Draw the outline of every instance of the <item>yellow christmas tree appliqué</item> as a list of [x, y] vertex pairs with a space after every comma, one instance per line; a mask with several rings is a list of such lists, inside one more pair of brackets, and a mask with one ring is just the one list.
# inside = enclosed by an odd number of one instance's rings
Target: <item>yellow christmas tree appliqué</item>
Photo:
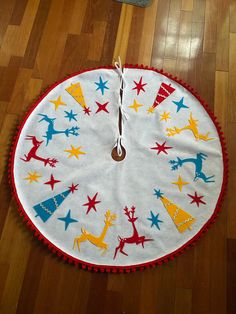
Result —
[[154, 189], [154, 194], [162, 203], [163, 204], [174, 223], [179, 232], [182, 233], [186, 231], [187, 229], [191, 230], [192, 224], [196, 222], [196, 219], [193, 217], [188, 213], [182, 209], [165, 197], [164, 197], [162, 192], [159, 190]]
[[80, 83], [78, 82], [79, 83], [71, 84], [68, 88], [67, 86], [66, 90], [80, 105], [84, 108], [88, 108], [87, 107], [83, 93], [83, 91]]

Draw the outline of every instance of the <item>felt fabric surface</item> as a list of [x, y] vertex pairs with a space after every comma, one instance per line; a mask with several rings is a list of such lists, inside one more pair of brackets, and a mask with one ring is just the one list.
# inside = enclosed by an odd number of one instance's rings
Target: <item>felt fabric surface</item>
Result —
[[15, 195], [22, 211], [36, 232], [53, 248], [72, 261], [100, 268], [115, 269], [153, 264], [172, 256], [196, 239], [216, 215], [222, 195], [226, 178], [224, 149], [220, 135], [215, 123], [201, 103], [190, 91], [181, 84], [165, 75], [152, 69], [126, 66], [123, 71], [124, 85], [122, 103], [127, 119], [123, 116], [121, 145], [127, 150], [124, 160], [117, 162], [110, 156], [119, 134], [119, 113], [120, 77], [116, 68], [102, 68], [86, 71], [73, 75], [50, 88], [33, 107], [25, 119], [18, 133], [12, 156], [12, 182]]

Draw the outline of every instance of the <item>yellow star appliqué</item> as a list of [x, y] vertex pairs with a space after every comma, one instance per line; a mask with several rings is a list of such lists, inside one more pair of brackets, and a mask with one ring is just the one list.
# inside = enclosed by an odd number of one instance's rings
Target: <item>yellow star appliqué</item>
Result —
[[155, 108], [152, 106], [150, 107], [149, 107], [147, 111], [149, 113], [147, 114], [152, 114], [154, 112]]
[[180, 192], [181, 192], [184, 185], [188, 185], [190, 183], [188, 182], [183, 181], [182, 177], [179, 175], [178, 180], [177, 182], [172, 182], [172, 184], [174, 184], [178, 186]]
[[160, 121], [163, 121], [167, 122], [168, 120], [169, 118], [170, 120], [170, 112], [165, 112], [164, 110], [164, 113], [160, 115], [161, 117]]
[[72, 145], [71, 144], [71, 149], [64, 150], [64, 151], [69, 153], [71, 154], [67, 157], [70, 158], [73, 156], [77, 158], [75, 159], [79, 159], [79, 155], [82, 155], [87, 154], [85, 152], [81, 151], [82, 146], [77, 147], [77, 148]]
[[62, 106], [66, 106], [66, 105], [62, 100], [61, 96], [60, 96], [55, 100], [48, 100], [55, 105], [55, 110], [57, 110], [59, 106], [64, 105]]
[[144, 105], [138, 103], [136, 102], [138, 101], [134, 100], [133, 105], [130, 105], [129, 108], [131, 108], [135, 110], [135, 112], [138, 112], [138, 109]]
[[35, 171], [34, 172], [30, 172], [28, 173], [28, 177], [24, 178], [24, 180], [28, 180], [30, 184], [31, 183], [34, 182], [38, 182], [38, 179], [43, 176], [40, 175], [40, 174]]

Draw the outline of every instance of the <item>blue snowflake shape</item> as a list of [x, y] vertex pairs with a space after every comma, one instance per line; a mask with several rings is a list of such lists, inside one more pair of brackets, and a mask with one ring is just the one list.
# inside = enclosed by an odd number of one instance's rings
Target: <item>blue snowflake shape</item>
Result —
[[159, 188], [159, 190], [155, 189], [154, 190], [154, 195], [158, 198], [156, 199], [161, 198], [164, 193], [161, 192]]
[[70, 212], [72, 211], [70, 209], [65, 217], [61, 217], [57, 219], [65, 222], [65, 230], [67, 230], [68, 226], [72, 223], [78, 222], [78, 220], [71, 218]]
[[179, 112], [181, 108], [190, 108], [183, 103], [184, 101], [184, 97], [182, 97], [180, 101], [176, 102], [178, 101], [172, 101], [177, 107], [177, 112]]
[[108, 81], [103, 82], [105, 81], [103, 81], [101, 75], [99, 78], [99, 82], [95, 82], [95, 84], [99, 87], [97, 87], [96, 91], [99, 90], [101, 90], [102, 95], [104, 95], [104, 91], [105, 89], [109, 89], [110, 88], [106, 86], [106, 85]]
[[158, 219], [159, 218], [159, 214], [155, 215], [154, 215], [152, 211], [150, 211], [151, 217], [146, 219], [152, 222], [151, 227], [156, 226], [159, 231], [160, 229], [159, 223], [163, 223], [164, 222]]
[[73, 120], [77, 121], [76, 116], [79, 114], [73, 113], [72, 109], [70, 112], [66, 111], [64, 111], [66, 114], [65, 118], [68, 118], [69, 119], [69, 123], [70, 122]]

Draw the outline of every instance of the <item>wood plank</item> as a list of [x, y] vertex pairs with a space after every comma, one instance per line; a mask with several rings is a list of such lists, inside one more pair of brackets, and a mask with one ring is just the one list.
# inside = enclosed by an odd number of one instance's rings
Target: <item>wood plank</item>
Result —
[[126, 63], [138, 63], [139, 53], [139, 49], [140, 45], [138, 40], [137, 42], [137, 38], [140, 38], [143, 25], [145, 12], [143, 8], [138, 7], [134, 7], [133, 11], [132, 20], [131, 26], [129, 34], [129, 39], [127, 49], [126, 59]]
[[[90, 284], [90, 289], [87, 304], [87, 309], [86, 314], [93, 314], [94, 312], [94, 308], [96, 308], [96, 313], [99, 314], [103, 314], [104, 304], [105, 306], [106, 294], [106, 290], [108, 275], [106, 274], [101, 274], [98, 276], [92, 276]], [[99, 289], [96, 288], [99, 287]]]
[[9, 263], [9, 269], [4, 288], [0, 302], [0, 309], [1, 313], [15, 313], [20, 293], [25, 271], [30, 249], [29, 238], [31, 236], [27, 231], [23, 232], [20, 224], [15, 224], [15, 217], [17, 209], [14, 203], [14, 206], [10, 206], [7, 218], [5, 224], [0, 243], [0, 263]]
[[216, 20], [217, 14], [217, 1], [213, 0], [206, 0], [205, 19], [204, 38], [204, 40], [203, 51], [207, 53], [215, 53], [216, 51], [217, 30], [217, 18]]
[[[82, 33], [79, 35], [68, 35], [67, 38], [65, 45], [64, 53], [63, 53], [61, 66], [60, 73], [60, 77], [64, 77], [70, 73], [77, 71], [81, 68], [84, 67], [89, 67], [86, 63], [88, 52], [89, 50], [90, 38], [89, 34], [86, 34]], [[80, 49], [81, 45], [83, 46], [83, 50]]]
[[229, 69], [229, 0], [225, 0], [225, 1], [219, 3], [218, 5], [217, 26], [217, 34], [216, 53], [216, 70], [223, 71], [228, 71]]
[[236, 94], [235, 84], [236, 78], [236, 60], [235, 56], [236, 52], [236, 34], [231, 32], [230, 37], [229, 57], [229, 121], [232, 122], [236, 122], [236, 108], [235, 110]]
[[177, 288], [176, 290], [175, 303], [175, 312], [173, 313], [179, 314], [177, 313], [186, 314], [191, 314], [192, 312], [192, 290], [190, 289]]
[[28, 85], [32, 74], [32, 70], [28, 69], [20, 68], [13, 91], [12, 96], [7, 109], [8, 113], [17, 114], [21, 113], [22, 111], [22, 104], [24, 103], [25, 93], [26, 95]]
[[190, 13], [193, 9], [193, 2], [195, 1], [191, 0], [182, 0], [181, 10], [188, 11], [190, 11]]
[[121, 59], [124, 64], [126, 61], [127, 48], [128, 46], [129, 34], [131, 26], [133, 11], [133, 6], [129, 5], [123, 4], [120, 18], [119, 25], [116, 38], [116, 43], [113, 54], [113, 60], [117, 60], [119, 55]]
[[[227, 214], [225, 205], [223, 206], [222, 211], [219, 217], [214, 226], [212, 226], [212, 235], [210, 238], [210, 264], [211, 262], [210, 271], [210, 283], [211, 281], [210, 290], [210, 313], [218, 313], [227, 314], [227, 275], [227, 262], [226, 264], [227, 256], [227, 249], [225, 237], [226, 231]], [[217, 239], [217, 241], [214, 240]]]
[[228, 93], [228, 87], [229, 83], [228, 76], [228, 72], [218, 71], [216, 71], [215, 82], [215, 87], [214, 108], [214, 112], [218, 119], [224, 132], [227, 132], [227, 127], [228, 107], [228, 100], [229, 102]]
[[176, 75], [176, 59], [164, 59], [163, 66], [163, 70], [168, 73], [170, 73], [174, 75]]
[[22, 59], [18, 57], [12, 57], [10, 61], [10, 63], [8, 67], [0, 67], [1, 78], [2, 77], [3, 78], [0, 82], [0, 101], [4, 101], [9, 102], [15, 85], [17, 76], [18, 76], [18, 72], [22, 62]]
[[140, 302], [140, 306], [138, 314], [146, 314], [148, 310], [148, 314], [153, 314], [157, 313], [156, 308], [156, 304], [158, 303], [159, 293], [159, 288], [158, 281], [161, 280], [160, 269], [147, 269], [144, 274], [141, 275], [141, 289]]
[[194, 262], [192, 268], [186, 271], [187, 274], [192, 271], [193, 273], [192, 299], [192, 314], [203, 313], [210, 313], [210, 262], [209, 258], [210, 250], [210, 245], [209, 247], [210, 242], [211, 230], [209, 230], [207, 235], [199, 241], [195, 247], [194, 251], [195, 255]]
[[0, 4], [0, 41], [0, 47], [2, 43], [2, 42], [10, 20], [12, 15], [13, 9], [14, 11], [15, 0], [11, 0], [7, 1], [1, 1]]
[[0, 162], [0, 180], [1, 180], [5, 170], [5, 166], [7, 165], [9, 158], [9, 153], [11, 142], [11, 141], [16, 130], [16, 126], [18, 121], [18, 117], [16, 115], [12, 114], [6, 114], [3, 122], [3, 126], [0, 132], [0, 153], [1, 157]]
[[170, 2], [170, 6], [168, 20], [167, 32], [166, 37], [165, 54], [165, 58], [171, 59], [177, 58], [178, 50], [179, 27], [180, 24], [181, 2], [180, 0], [179, 0], [171, 0]]
[[153, 43], [154, 39], [154, 34], [156, 21], [158, 2], [158, 0], [153, 0], [152, 5], [144, 9], [144, 17], [142, 29], [141, 34], [141, 36], [139, 40], [139, 47], [138, 52], [139, 50], [138, 58], [137, 60], [139, 64], [141, 63], [150, 66], [151, 62], [152, 52]]
[[[21, 293], [20, 293], [18, 302], [17, 307], [17, 313], [33, 313], [35, 305], [36, 298], [35, 297], [38, 292], [42, 269], [47, 248], [42, 246], [42, 243], [37, 241], [37, 239], [32, 239], [31, 243], [31, 247], [28, 260], [27, 259], [27, 264], [26, 269], [22, 283]], [[24, 292], [27, 291], [27, 294]]]
[[43, 79], [44, 85], [47, 86], [51, 84], [57, 80], [61, 64], [64, 49], [67, 37], [67, 32], [62, 31], [61, 27], [64, 5], [66, 5], [63, 0], [52, 0], [46, 23], [44, 29], [38, 50], [34, 71], [33, 78], [39, 78]]
[[81, 32], [82, 27], [84, 20], [87, 7], [88, 3], [87, 1], [75, 1], [74, 4], [73, 11], [70, 17], [69, 33], [72, 34], [79, 35]]
[[22, 21], [23, 17], [27, 4], [28, 0], [21, 0], [20, 2], [18, 1], [15, 2], [15, 5], [12, 13], [11, 18], [9, 22], [10, 25], [20, 25]]
[[228, 278], [227, 285], [227, 291], [228, 299], [227, 308], [227, 312], [228, 314], [232, 314], [236, 312], [236, 301], [235, 296], [236, 282], [235, 277], [236, 279], [236, 266], [235, 262], [236, 258], [236, 239], [230, 239], [230, 237], [227, 241], [227, 280]]
[[105, 21], [99, 22], [101, 21], [97, 21], [95, 22], [94, 23], [94, 31], [92, 35], [89, 39], [89, 49], [88, 54], [87, 56], [88, 60], [96, 61], [100, 61], [102, 53], [103, 47], [107, 24]]
[[226, 200], [227, 220], [227, 237], [231, 239], [236, 239], [236, 214], [234, 208], [235, 207], [231, 205], [236, 201], [236, 196], [234, 192], [236, 187], [236, 179], [234, 174], [236, 170], [235, 164], [236, 160], [235, 152], [236, 146], [236, 144], [234, 140], [234, 136], [231, 136], [231, 134], [235, 134], [236, 128], [236, 123], [228, 123], [227, 128], [228, 132], [227, 132], [229, 135], [227, 140], [228, 146], [228, 150], [230, 162], [229, 167], [229, 183], [228, 190], [230, 198], [228, 197]]
[[192, 19], [192, 13], [190, 12], [181, 12], [180, 21], [179, 39], [178, 42], [178, 55], [176, 65], [176, 72], [178, 77], [185, 81], [187, 81], [188, 74], [189, 60], [191, 51], [192, 31], [191, 33]]
[[236, 18], [235, 20], [236, 12], [236, 2], [234, 0], [230, 0], [230, 32], [232, 33], [236, 33]]
[[113, 35], [117, 33], [119, 24], [119, 20], [121, 12], [121, 7], [122, 7], [119, 3], [115, 1], [111, 1], [110, 4], [110, 9], [109, 13], [107, 17], [107, 26], [104, 41], [102, 54], [100, 62], [100, 64], [108, 65], [106, 64], [112, 64], [113, 60], [113, 54], [115, 46], [116, 40], [116, 36]]
[[28, 1], [21, 24], [18, 26], [13, 25], [9, 25], [5, 34], [0, 50], [0, 66], [8, 66], [11, 57], [14, 56], [23, 57], [26, 49], [30, 34], [32, 27], [37, 11], [40, 0], [31, 0], [33, 1]]
[[40, 2], [34, 22], [30, 35], [27, 46], [24, 56], [23, 67], [29, 68], [33, 69], [35, 61], [38, 49], [42, 35], [47, 18], [50, 7], [51, 1], [49, 0], [40, 0]]
[[202, 23], [200, 22], [204, 23], [205, 19], [205, 12], [206, 4], [206, 0], [194, 0], [193, 7], [193, 23]]
[[214, 106], [214, 98], [215, 78], [215, 54], [205, 53], [204, 53], [201, 60], [201, 65], [200, 69], [197, 69], [198, 71], [200, 70], [200, 72], [198, 78], [198, 91], [202, 98], [203, 99], [208, 103], [209, 107], [213, 110]]

